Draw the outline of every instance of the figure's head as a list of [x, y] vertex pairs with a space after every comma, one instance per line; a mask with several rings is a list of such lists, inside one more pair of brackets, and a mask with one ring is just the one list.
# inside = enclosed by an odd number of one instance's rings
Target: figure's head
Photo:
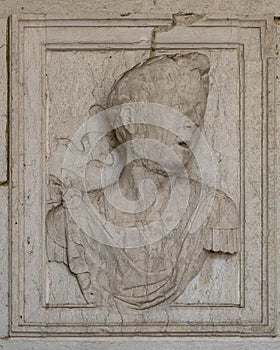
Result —
[[[186, 133], [186, 139], [182, 140], [173, 135], [167, 135], [165, 130], [154, 130], [153, 126], [148, 125], [134, 124], [133, 113], [127, 103], [139, 102], [154, 103], [168, 106], [178, 111], [199, 128], [203, 126], [209, 88], [209, 74], [210, 65], [208, 57], [206, 55], [194, 52], [194, 53], [170, 55], [163, 55], [147, 59], [123, 74], [121, 78], [115, 82], [107, 99], [107, 108], [122, 105], [120, 114], [121, 122], [125, 124], [132, 123], [116, 130], [116, 136], [120, 143], [139, 137], [154, 138], [156, 133], [156, 138], [164, 139], [171, 146], [177, 148], [187, 163], [191, 156], [187, 146], [190, 141]], [[184, 145], [183, 149], [177, 145]]]
[[107, 108], [114, 106], [132, 102], [148, 102], [166, 105], [177, 110], [188, 117], [195, 125], [203, 126], [205, 112], [209, 87], [209, 74], [210, 64], [207, 56], [199, 53], [188, 53], [190, 54], [163, 55], [147, 59], [123, 74], [121, 78], [115, 82], [107, 99]]

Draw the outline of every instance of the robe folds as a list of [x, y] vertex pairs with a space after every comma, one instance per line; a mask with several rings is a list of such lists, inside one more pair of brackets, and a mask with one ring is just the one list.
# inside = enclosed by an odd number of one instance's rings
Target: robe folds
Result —
[[[131, 248], [123, 248], [106, 245], [92, 238], [80, 229], [71, 216], [68, 209], [63, 205], [63, 201], [59, 202], [48, 212], [46, 224], [47, 228], [47, 247], [49, 260], [66, 264], [72, 273], [76, 275], [82, 292], [87, 302], [96, 306], [109, 306], [117, 300], [128, 307], [143, 310], [164, 303], [171, 303], [182, 294], [189, 282], [198, 274], [210, 253], [236, 254], [240, 249], [240, 223], [238, 210], [234, 202], [223, 191], [214, 189], [197, 181], [192, 180], [190, 184], [190, 197], [187, 209], [178, 225], [168, 234], [158, 241], [146, 246]], [[93, 202], [101, 206], [106, 205], [106, 199], [101, 189], [87, 193]], [[198, 221], [202, 215], [206, 216], [203, 222]]]

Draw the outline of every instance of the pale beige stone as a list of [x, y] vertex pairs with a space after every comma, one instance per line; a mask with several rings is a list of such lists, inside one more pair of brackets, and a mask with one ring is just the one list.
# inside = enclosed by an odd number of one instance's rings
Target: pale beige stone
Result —
[[0, 194], [1, 206], [0, 215], [1, 229], [0, 234], [1, 238], [0, 255], [0, 263], [1, 267], [0, 274], [0, 286], [1, 284], [0, 293], [0, 308], [1, 312], [0, 321], [0, 337], [7, 337], [9, 332], [8, 330], [9, 322], [9, 312], [8, 308], [9, 302], [8, 295], [9, 297], [9, 269], [8, 265], [9, 259], [9, 249], [8, 226], [8, 187], [0, 187]]
[[[13, 246], [12, 257], [12, 334], [57, 334], [88, 335], [109, 333], [188, 335], [274, 335], [275, 295], [274, 242], [275, 234], [273, 201], [268, 204], [265, 196], [268, 171], [266, 155], [267, 135], [266, 113], [273, 108], [273, 95], [267, 102], [264, 98], [271, 86], [273, 50], [273, 27], [270, 19], [227, 19], [224, 15], [190, 16], [131, 16], [103, 15], [92, 19], [79, 17], [76, 21], [62, 16], [14, 16], [12, 20], [12, 165], [12, 214], [11, 221]], [[204, 227], [198, 226], [193, 237], [189, 228], [179, 225], [177, 240], [175, 232], [159, 241], [133, 247], [106, 246], [99, 236], [89, 237], [85, 223], [92, 218], [86, 205], [76, 220], [73, 210], [83, 202], [85, 193], [91, 198], [93, 206], [121, 228], [120, 232], [154, 220], [163, 213], [169, 194], [162, 172], [157, 166], [141, 163], [121, 174], [120, 182], [129, 200], [134, 202], [134, 207], [118, 194], [115, 184], [118, 179], [120, 166], [142, 152], [140, 148], [118, 149], [118, 143], [140, 136], [155, 137], [182, 156], [192, 175], [189, 206], [198, 217], [206, 211], [203, 205], [196, 210], [199, 191], [207, 195], [213, 192], [213, 202]], [[189, 118], [188, 132], [182, 133], [183, 128], [176, 118], [168, 124], [172, 132], [181, 134], [181, 142], [166, 132], [159, 132], [157, 128], [166, 121], [155, 115], [152, 119], [157, 126], [144, 128], [129, 126], [119, 129], [94, 149], [97, 155], [87, 158], [94, 138], [87, 127], [76, 133], [79, 127], [104, 108], [114, 106], [124, 120], [132, 122], [131, 106], [115, 107], [124, 102], [131, 103], [135, 113], [141, 107], [137, 102], [158, 103], [171, 107]], [[188, 147], [194, 140], [194, 130], [203, 130], [214, 155], [217, 174], [215, 182], [211, 176], [211, 163], [198, 142], [198, 160], [204, 167], [200, 175], [196, 174], [197, 166], [191, 165]], [[158, 184], [159, 201], [143, 215], [118, 215], [119, 207], [130, 213], [150, 203], [146, 197], [139, 199], [136, 187], [143, 175]], [[174, 182], [181, 180], [178, 164], [155, 145], [148, 148], [171, 171]], [[81, 191], [75, 172], [86, 158], [88, 191]], [[105, 189], [100, 189], [98, 165], [107, 162], [112, 175]], [[179, 191], [170, 216], [175, 217], [184, 206]], [[120, 120], [109, 116], [103, 128], [119, 126]], [[118, 207], [114, 210], [102, 203], [107, 194]], [[90, 221], [90, 234], [96, 234], [98, 222]], [[74, 170], [73, 177], [65, 177], [65, 164]], [[105, 158], [109, 150], [116, 148], [112, 162]], [[148, 183], [142, 188], [152, 195], [154, 188]], [[153, 232], [157, 234], [161, 230], [160, 221]], [[67, 164], [66, 150], [73, 156]], [[269, 147], [274, 149], [274, 141], [271, 137]], [[191, 213], [184, 220], [190, 223]], [[67, 297], [62, 289], [68, 289]]]
[[[247, 0], [243, 1], [201, 0], [196, 1], [170, 0], [100, 1], [2, 0], [0, 6], [0, 62], [1, 89], [0, 94], [0, 203], [1, 207], [0, 338], [6, 338], [10, 332], [11, 339], [0, 339], [0, 348], [7, 349], [132, 349], [255, 349], [279, 349], [279, 217], [279, 97], [279, 28], [272, 18], [279, 15], [279, 0]], [[144, 62], [151, 56], [185, 54], [198, 51], [210, 60], [209, 91], [204, 119], [205, 136], [217, 158], [217, 187], [231, 199], [237, 208], [241, 208], [241, 224], [245, 219], [245, 234], [240, 237], [241, 247], [235, 254], [210, 252], [225, 245], [218, 235], [206, 237], [205, 245], [208, 256], [200, 270], [174, 302], [178, 304], [170, 313], [159, 305], [143, 311], [119, 308], [118, 313], [110, 312], [110, 307], [96, 308], [84, 298], [77, 274], [70, 272], [67, 249], [54, 244], [47, 254], [46, 239], [45, 218], [50, 208], [59, 204], [62, 197], [59, 191], [52, 206], [47, 206], [50, 174], [62, 180], [61, 171], [65, 150], [77, 128], [105, 106], [113, 84], [127, 71], [140, 62]], [[8, 182], [6, 125], [7, 119], [7, 21], [10, 14], [15, 17], [10, 34], [12, 46], [8, 45], [11, 68], [10, 135], [11, 147], [10, 168], [13, 177]], [[99, 186], [99, 177], [91, 176], [97, 163], [92, 161], [88, 167], [88, 186], [93, 189]], [[17, 14], [26, 14], [26, 25], [32, 27], [24, 30], [24, 37], [19, 37], [22, 27], [16, 28]], [[179, 335], [177, 327], [172, 329], [172, 321], [185, 319], [196, 324], [189, 324]], [[100, 21], [92, 28], [93, 18], [111, 19], [115, 27], [111, 30]], [[49, 42], [45, 65], [37, 60], [43, 54], [45, 42]], [[101, 156], [108, 146], [105, 141], [96, 151]], [[139, 28], [135, 20], [139, 15], [145, 18]], [[15, 43], [25, 41], [25, 58], [22, 54], [24, 49]], [[25, 75], [17, 77], [18, 69], [22, 69], [23, 61]], [[129, 27], [117, 28], [125, 18]], [[238, 121], [243, 112], [245, 117], [244, 124]], [[131, 322], [135, 327], [125, 328], [126, 322]], [[48, 111], [49, 119], [46, 123], [44, 111]], [[107, 261], [102, 267], [105, 272], [109, 265]], [[243, 190], [245, 202], [239, 202]], [[217, 326], [217, 320], [229, 324]], [[124, 275], [129, 282], [129, 268]], [[243, 323], [240, 327], [233, 325], [235, 321]], [[8, 190], [11, 200], [8, 212]], [[155, 322], [144, 329], [141, 325]], [[244, 160], [244, 168], [240, 167], [240, 160]], [[68, 21], [78, 17], [80, 22]], [[119, 157], [119, 165], [123, 162], [124, 157]], [[159, 330], [158, 325], [162, 320], [164, 324]], [[65, 199], [72, 199], [70, 191]], [[232, 305], [223, 308], [220, 303]], [[13, 253], [9, 261], [9, 248]], [[187, 302], [193, 305], [182, 308]], [[52, 25], [63, 25], [56, 29]], [[117, 332], [118, 337], [109, 336]], [[213, 304], [211, 308], [202, 305]]]
[[7, 125], [7, 87], [8, 89], [7, 82], [7, 48], [6, 44], [7, 36], [7, 20], [1, 17], [0, 22], [0, 51], [1, 49], [0, 56], [0, 82], [1, 86], [0, 91], [0, 128], [1, 132], [0, 137], [1, 140], [0, 145], [0, 183], [6, 183], [8, 179], [7, 180], [8, 171], [7, 167], [8, 147], [8, 141], [7, 132], [8, 134]]

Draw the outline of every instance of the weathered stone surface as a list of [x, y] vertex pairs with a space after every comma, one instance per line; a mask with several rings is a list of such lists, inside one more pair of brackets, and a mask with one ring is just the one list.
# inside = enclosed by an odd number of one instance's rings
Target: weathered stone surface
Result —
[[86, 0], [74, 1], [76, 0], [70, 0], [66, 2], [63, 0], [54, 1], [50, 0], [44, 1], [42, 0], [38, 1], [22, 0], [24, 1], [12, 0], [4, 0], [1, 4], [1, 14], [23, 13], [56, 14], [58, 13], [71, 15], [74, 13], [84, 14], [85, 13], [93, 15], [97, 12], [108, 13], [118, 13], [124, 16], [142, 13], [166, 14], [171, 13], [194, 13], [203, 14], [211, 13], [220, 14], [224, 17], [231, 15], [233, 16], [264, 15], [268, 14], [274, 16], [279, 15], [279, 4], [277, 0], [265, 0], [267, 1], [256, 0], [252, 1], [248, 0], [244, 1], [242, 0], [225, 2], [221, 0], [214, 1], [210, 0], [205, 0], [191, 1], [187, 3], [183, 0], [156, 0], [152, 1], [146, 0], [137, 0], [129, 2], [124, 1], [119, 3], [108, 0], [103, 1], [97, 0], [90, 1]]
[[[265, 116], [273, 101], [262, 102], [271, 83], [271, 50], [265, 49], [271, 41], [266, 20], [226, 20], [213, 16], [177, 17], [135, 16], [72, 20], [58, 16], [14, 16], [12, 23], [12, 137], [15, 142], [12, 151], [13, 176], [12, 205], [12, 239], [24, 248], [22, 252], [15, 244], [12, 252], [13, 294], [12, 333], [26, 335], [30, 332], [54, 334], [142, 334], [193, 335], [202, 334], [249, 335], [274, 334], [274, 289], [275, 273], [272, 247], [275, 237], [266, 231], [268, 204], [264, 196], [268, 171], [266, 153], [268, 131]], [[31, 128], [35, 135], [29, 137]]]
[[128, 350], [132, 348], [139, 350], [145, 349], [150, 350], [159, 349], [168, 350], [171, 348], [177, 350], [199, 350], [203, 349], [210, 350], [240, 350], [247, 349], [251, 350], [255, 349], [260, 350], [264, 349], [275, 350], [279, 350], [279, 341], [272, 339], [267, 339], [261, 338], [255, 339], [239, 338], [205, 338], [201, 339], [193, 338], [181, 338], [177, 339], [171, 338], [143, 338], [137, 337], [129, 338], [123, 338], [115, 337], [112, 339], [105, 338], [101, 339], [89, 339], [79, 338], [74, 340], [70, 338], [66, 339], [57, 338], [41, 339], [22, 339], [0, 340], [0, 346], [6, 350], [16, 350], [20, 348], [24, 350], [34, 350], [41, 349], [48, 350], [54, 347], [58, 350], [68, 350], [78, 348], [82, 350], [105, 350], [109, 349], [116, 350]]
[[0, 128], [1, 132], [0, 137], [0, 184], [7, 184], [7, 167], [8, 145], [8, 141], [7, 132], [8, 134], [7, 125], [7, 88], [8, 90], [7, 81], [7, 48], [6, 44], [7, 36], [7, 20], [3, 18], [0, 18], [0, 51], [1, 49], [0, 58], [0, 85], [1, 83], [0, 92]]
[[[48, 213], [47, 220], [48, 260], [68, 265], [71, 272], [77, 275], [80, 287], [87, 302], [93, 306], [105, 306], [111, 309], [120, 301], [120, 305], [141, 310], [175, 301], [184, 291], [189, 283], [199, 272], [209, 257], [215, 253], [234, 254], [240, 252], [240, 222], [238, 210], [234, 202], [223, 192], [203, 184], [201, 179], [192, 179], [189, 170], [192, 159], [198, 140], [193, 134], [201, 130], [203, 126], [209, 88], [209, 77], [210, 63], [207, 55], [196, 53], [189, 54], [163, 55], [147, 59], [124, 73], [120, 79], [115, 82], [110, 92], [107, 103], [108, 107], [123, 105], [113, 114], [112, 127], [116, 125], [115, 114], [120, 113], [121, 123], [126, 118], [134, 118], [132, 126], [128, 125], [117, 129], [108, 142], [122, 146], [121, 150], [110, 166], [110, 172], [115, 178], [105, 187], [93, 180], [99, 175], [100, 163], [104, 165], [109, 152], [103, 156], [96, 155], [96, 147], [91, 146], [91, 160], [84, 165], [86, 169], [93, 162], [91, 169], [86, 172], [87, 193], [97, 212], [93, 216], [101, 215], [122, 229], [138, 227], [139, 241], [124, 234], [125, 243], [120, 246], [119, 239], [107, 241], [112, 247], [90, 240], [78, 224], [71, 219], [72, 197], [69, 205], [69, 191], [80, 191], [76, 185], [63, 189], [64, 184], [54, 177], [50, 179], [52, 209]], [[164, 216], [170, 195], [170, 181], [176, 187], [184, 189], [179, 181], [189, 181], [190, 189], [182, 196], [178, 192], [168, 214], [176, 218], [176, 211], [182, 211], [178, 223], [164, 233], [158, 220]], [[190, 127], [196, 127], [190, 137], [188, 129], [180, 136], [173, 136], [172, 131], [180, 133], [180, 125], [168, 131], [166, 119], [172, 119], [172, 112], [156, 105], [149, 106], [148, 103], [155, 103], [175, 108], [182, 114], [183, 125], [188, 122]], [[138, 186], [143, 179], [150, 179], [156, 185], [159, 199], [149, 206], [148, 199], [137, 203], [139, 194]], [[145, 147], [158, 146], [156, 157], [151, 160], [149, 150], [142, 153], [140, 140], [145, 142]], [[160, 149], [161, 143], [176, 151], [160, 163], [167, 148]], [[59, 188], [61, 192], [61, 203], [53, 207]], [[155, 125], [155, 117], [151, 112], [163, 114], [157, 123], [161, 128]], [[129, 199], [127, 207], [123, 205], [125, 201], [118, 189], [120, 183], [122, 194]], [[151, 114], [144, 125], [143, 115], [147, 109]], [[183, 162], [183, 166], [173, 160], [176, 154]], [[92, 226], [97, 230], [97, 218], [92, 217]], [[126, 166], [120, 174], [118, 169], [121, 161]], [[187, 170], [189, 178], [182, 180], [183, 170]], [[148, 231], [149, 222], [156, 222], [156, 226]], [[81, 137], [90, 136], [91, 130], [86, 127], [86, 134]], [[178, 92], [172, 94], [172, 90], [178, 83]], [[137, 118], [141, 118], [142, 125], [136, 126]], [[145, 238], [141, 230], [141, 226], [146, 227]], [[70, 157], [78, 157], [77, 153], [73, 150]], [[188, 200], [188, 209], [181, 203]], [[151, 139], [157, 140], [160, 144], [151, 143]], [[71, 177], [74, 172], [71, 158]], [[105, 222], [101, 234], [105, 235]], [[94, 230], [93, 239], [99, 237]], [[148, 188], [142, 194], [147, 197]], [[108, 233], [115, 234], [108, 227]], [[162, 235], [156, 239], [159, 230]], [[116, 204], [111, 207], [110, 200]], [[134, 204], [135, 212], [130, 210]]]
[[1, 209], [0, 210], [0, 224], [1, 230], [0, 234], [1, 238], [0, 255], [0, 263], [1, 267], [0, 276], [0, 286], [1, 284], [0, 293], [0, 311], [1, 309], [0, 318], [0, 337], [7, 337], [9, 332], [8, 329], [9, 323], [9, 319], [8, 317], [9, 313], [8, 306], [9, 302], [8, 299], [9, 281], [8, 268], [9, 270], [8, 264], [9, 256], [8, 258], [9, 248], [9, 244], [7, 232], [8, 232], [8, 191], [7, 187], [1, 187], [0, 190]]
[[[47, 349], [55, 345], [58, 349], [156, 348], [169, 349], [279, 349], [279, 291], [277, 286], [279, 258], [278, 209], [279, 137], [279, 72], [277, 20], [278, 1], [230, 2], [139, 1], [118, 3], [110, 1], [40, 2], [1, 1], [1, 104], [0, 171], [2, 215], [1, 220], [0, 337], [12, 337], [0, 342], [0, 347], [6, 349]], [[6, 124], [7, 118], [6, 20], [11, 15], [10, 76], [10, 135], [11, 144], [10, 167], [10, 230], [8, 235], [8, 188]], [[177, 156], [182, 159], [188, 178], [178, 162]], [[8, 277], [8, 252], [11, 247], [11, 257]], [[220, 337], [198, 339], [192, 335]], [[8, 302], [12, 313], [8, 321]], [[29, 339], [35, 335], [48, 339]], [[271, 339], [254, 338], [265, 335]], [[207, 144], [211, 152], [204, 152]], [[103, 112], [109, 106], [112, 112]], [[239, 335], [250, 336], [240, 340]], [[58, 335], [64, 339], [52, 339]]]

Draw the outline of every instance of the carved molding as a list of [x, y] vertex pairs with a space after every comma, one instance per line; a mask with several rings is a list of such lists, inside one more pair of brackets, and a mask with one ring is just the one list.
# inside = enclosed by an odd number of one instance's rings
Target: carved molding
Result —
[[[168, 17], [122, 18], [73, 18], [54, 16], [13, 16], [11, 23], [11, 70], [12, 152], [11, 230], [12, 240], [12, 335], [46, 334], [51, 335], [113, 335], [137, 334], [196, 335], [267, 335], [273, 333], [274, 319], [274, 290], [273, 249], [274, 235], [268, 215], [268, 199], [266, 195], [268, 183], [267, 135], [270, 127], [267, 123], [271, 99], [264, 98], [271, 89], [270, 77], [273, 67], [273, 60], [266, 52], [266, 22], [261, 20], [199, 19], [190, 25], [183, 21], [176, 23]], [[109, 314], [105, 304], [92, 302], [88, 282], [89, 265], [85, 264], [88, 270], [83, 272], [73, 260], [81, 257], [81, 252], [77, 255], [74, 251], [78, 246], [69, 246], [69, 230], [62, 225], [67, 210], [63, 207], [62, 180], [48, 168], [48, 160], [52, 151], [49, 147], [51, 134], [49, 127], [50, 94], [48, 90], [49, 68], [53, 53], [82, 52], [138, 52], [135, 63], [123, 68], [123, 72], [133, 72], [133, 66], [142, 62], [142, 71], [147, 66], [148, 56], [175, 57], [187, 57], [192, 52], [207, 57], [211, 52], [218, 57], [229, 50], [234, 51], [239, 74], [235, 81], [238, 88], [238, 118], [239, 133], [236, 137], [239, 143], [238, 186], [234, 208], [239, 208], [238, 225], [233, 217], [234, 225], [210, 227], [205, 230], [203, 254], [221, 251], [238, 256], [239, 272], [238, 303], [189, 303], [173, 300], [164, 308], [153, 307], [159, 304], [147, 303], [142, 312], [138, 302], [135, 311], [125, 311], [117, 304], [115, 313]], [[59, 264], [65, 264], [77, 280], [87, 302], [74, 304], [49, 303], [48, 261], [55, 261]], [[51, 207], [47, 205], [49, 184], [59, 197]], [[228, 196], [222, 191], [218, 211], [230, 205]], [[232, 230], [233, 243], [223, 239], [228, 234], [228, 229]], [[136, 304], [125, 296], [127, 304]], [[34, 130], [34, 137], [30, 137], [30, 130]], [[115, 81], [122, 81], [119, 76]]]

